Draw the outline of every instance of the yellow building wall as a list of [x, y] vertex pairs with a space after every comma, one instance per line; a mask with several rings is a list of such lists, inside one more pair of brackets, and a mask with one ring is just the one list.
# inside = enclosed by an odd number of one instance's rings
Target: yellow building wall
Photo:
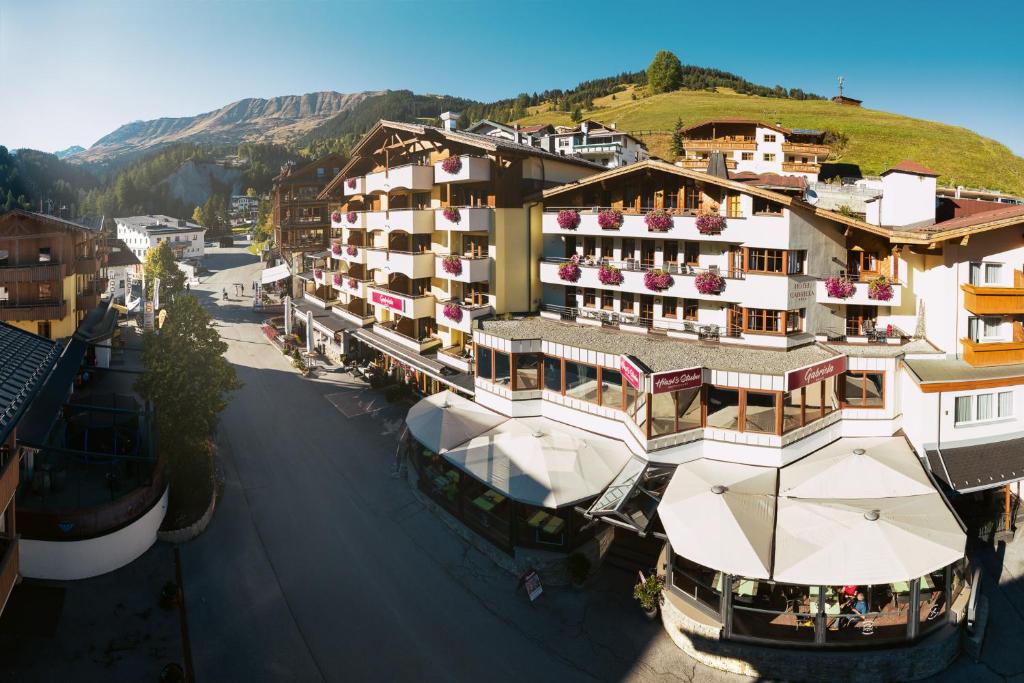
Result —
[[[50, 320], [51, 332], [50, 338], [54, 340], [72, 336], [78, 327], [76, 303], [76, 275], [71, 275], [64, 278], [62, 285], [63, 300], [67, 302], [67, 315], [61, 320]], [[34, 334], [39, 334], [39, 322], [48, 322], [32, 320], [33, 321], [11, 321], [10, 325]]]
[[496, 314], [518, 311], [527, 311], [531, 309], [530, 294], [530, 237], [527, 222], [528, 212], [522, 208], [495, 209], [494, 230], [490, 237], [489, 249], [494, 267], [494, 284], [493, 288]]

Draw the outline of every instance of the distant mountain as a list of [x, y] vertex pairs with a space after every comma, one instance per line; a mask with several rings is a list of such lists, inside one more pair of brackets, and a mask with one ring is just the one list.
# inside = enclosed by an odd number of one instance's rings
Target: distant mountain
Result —
[[362, 92], [349, 94], [327, 91], [300, 95], [281, 96], [268, 99], [248, 98], [227, 105], [217, 110], [190, 117], [164, 118], [147, 121], [136, 121], [122, 126], [99, 140], [88, 149], [80, 152], [73, 157], [75, 161], [101, 163], [124, 160], [170, 144], [183, 142], [205, 144], [235, 145], [246, 142], [265, 142], [284, 144], [302, 136], [322, 123], [355, 106], [374, 93]]
[[65, 149], [54, 152], [54, 155], [59, 159], [65, 159], [69, 157], [77, 154], [86, 150], [84, 148], [78, 145], [74, 145]]

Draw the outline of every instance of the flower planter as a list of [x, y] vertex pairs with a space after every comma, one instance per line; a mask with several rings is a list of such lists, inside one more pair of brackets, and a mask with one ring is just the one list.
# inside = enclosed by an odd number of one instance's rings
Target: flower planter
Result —
[[560, 228], [566, 230], [576, 230], [580, 223], [580, 216], [578, 211], [572, 210], [563, 210], [558, 212], [557, 217], [557, 222]]
[[600, 266], [598, 273], [598, 278], [601, 283], [606, 285], [613, 286], [620, 285], [623, 281], [624, 277], [620, 269], [614, 266], [606, 264]]
[[441, 167], [444, 172], [450, 175], [458, 174], [461, 170], [463, 165], [460, 156], [450, 156], [442, 161]]
[[601, 228], [607, 230], [618, 229], [622, 226], [623, 218], [622, 212], [616, 209], [606, 209], [599, 212], [598, 217], [598, 223]]
[[461, 275], [463, 271], [462, 259], [456, 255], [448, 255], [442, 258], [442, 268], [445, 273], [456, 276]]
[[442, 214], [445, 219], [451, 223], [458, 224], [461, 222], [461, 214], [458, 208], [454, 207], [447, 207], [443, 209]]
[[845, 277], [834, 276], [826, 279], [825, 284], [826, 292], [830, 298], [843, 299], [849, 298], [855, 293], [856, 289], [855, 283]]
[[443, 312], [444, 317], [452, 321], [457, 323], [462, 321], [464, 313], [461, 307], [454, 303], [449, 302], [444, 305]]
[[353, 211], [348, 211], [345, 217], [347, 223], [351, 224], [355, 224], [358, 218], [357, 212]]
[[341, 246], [339, 242], [332, 242], [331, 247], [331, 251], [333, 255], [341, 255]]
[[716, 213], [701, 213], [696, 220], [696, 226], [698, 231], [702, 234], [719, 234], [725, 226], [725, 221], [724, 217]]
[[558, 269], [558, 275], [561, 280], [568, 282], [574, 283], [578, 281], [581, 275], [581, 271], [577, 261], [574, 259], [572, 260], [561, 264]]
[[340, 287], [343, 281], [343, 276], [339, 273], [335, 273], [333, 277], [333, 285]]
[[358, 255], [358, 249], [356, 245], [348, 245], [346, 248], [346, 254], [351, 257], [354, 257]]
[[655, 209], [648, 212], [644, 218], [645, 223], [650, 231], [655, 232], [666, 232], [673, 227], [673, 219], [671, 215], [663, 209]]
[[663, 291], [673, 286], [674, 280], [671, 274], [659, 269], [653, 269], [648, 271], [644, 275], [644, 285], [649, 290], [657, 292]]
[[869, 282], [868, 289], [868, 298], [874, 300], [887, 302], [893, 298], [893, 286], [885, 276], [879, 276]]
[[331, 221], [334, 223], [339, 223], [341, 220], [341, 213], [338, 211], [334, 211], [331, 215]]
[[724, 278], [716, 272], [705, 272], [697, 275], [695, 279], [695, 286], [698, 292], [702, 294], [719, 294], [724, 287]]

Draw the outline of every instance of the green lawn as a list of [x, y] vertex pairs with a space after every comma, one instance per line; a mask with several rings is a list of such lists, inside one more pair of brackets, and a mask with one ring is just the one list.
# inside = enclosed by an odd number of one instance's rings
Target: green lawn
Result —
[[[804, 101], [756, 97], [724, 92], [681, 91], [631, 100], [631, 90], [595, 101], [595, 110], [584, 112], [584, 116], [631, 131], [663, 131], [643, 136], [652, 154], [670, 159], [670, 132], [678, 117], [688, 124], [715, 117], [743, 117], [781, 123], [788, 127], [831, 129], [843, 132], [849, 137], [848, 149], [834, 163], [857, 164], [863, 174], [876, 174], [905, 158], [920, 162], [940, 172], [940, 184], [990, 188], [1024, 195], [1024, 159], [1015, 155], [1004, 145], [964, 128], [869, 109], [837, 105], [827, 101]], [[544, 104], [519, 121], [524, 124], [539, 123], [570, 124], [569, 113], [549, 111]]]

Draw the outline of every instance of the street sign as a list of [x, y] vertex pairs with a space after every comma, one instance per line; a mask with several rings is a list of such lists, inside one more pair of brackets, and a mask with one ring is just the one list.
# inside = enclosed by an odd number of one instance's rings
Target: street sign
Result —
[[153, 330], [155, 325], [154, 307], [152, 301], [146, 301], [144, 305], [144, 329], [149, 330]]

